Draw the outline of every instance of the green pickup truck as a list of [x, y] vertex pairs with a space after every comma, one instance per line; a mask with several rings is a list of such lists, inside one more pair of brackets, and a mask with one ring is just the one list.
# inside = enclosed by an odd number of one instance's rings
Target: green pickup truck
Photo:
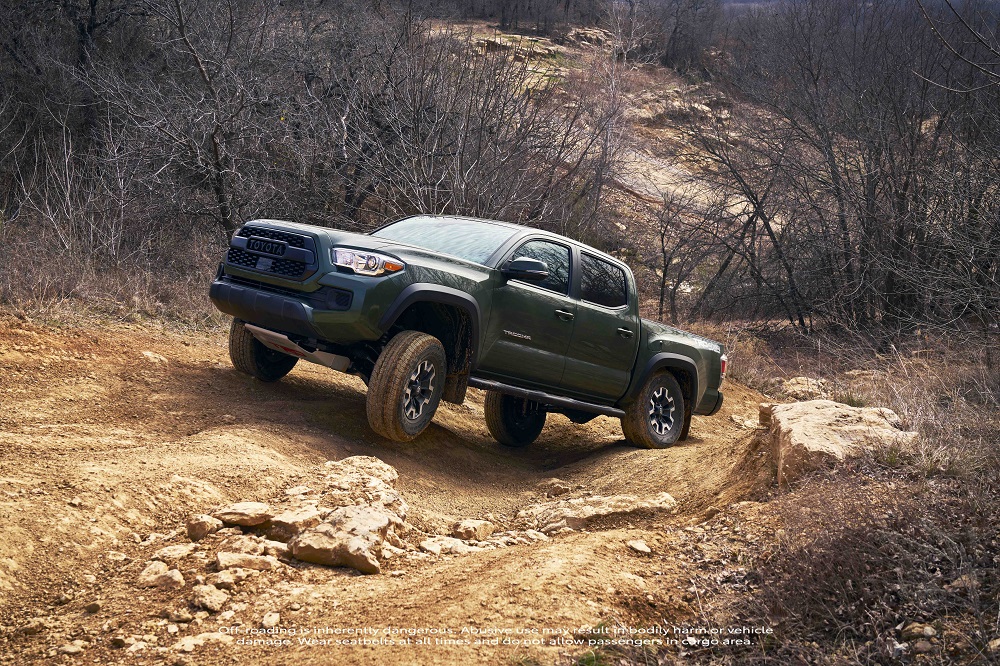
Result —
[[229, 346], [234, 367], [265, 382], [281, 379], [301, 359], [360, 376], [367, 384], [366, 412], [371, 429], [392, 440], [408, 442], [428, 426], [441, 400], [462, 404], [468, 385], [486, 390], [485, 415], [489, 431], [500, 444], [519, 448], [536, 440], [549, 412], [561, 413], [577, 424], [601, 415], [620, 418], [625, 438], [637, 446], [662, 449], [687, 436], [692, 414], [713, 415], [720, 407], [727, 359], [720, 343], [638, 317], [637, 285], [627, 264], [564, 236], [508, 223], [461, 217], [423, 215], [405, 218], [366, 235], [281, 221], [255, 219], [237, 230], [209, 292], [216, 308], [233, 317]]

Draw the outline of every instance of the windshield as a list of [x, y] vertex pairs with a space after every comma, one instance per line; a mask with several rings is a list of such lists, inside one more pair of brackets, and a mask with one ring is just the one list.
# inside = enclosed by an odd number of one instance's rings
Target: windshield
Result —
[[373, 232], [372, 236], [396, 241], [457, 257], [472, 262], [482, 264], [508, 239], [516, 233], [516, 229], [503, 225], [474, 220], [420, 216], [404, 219]]

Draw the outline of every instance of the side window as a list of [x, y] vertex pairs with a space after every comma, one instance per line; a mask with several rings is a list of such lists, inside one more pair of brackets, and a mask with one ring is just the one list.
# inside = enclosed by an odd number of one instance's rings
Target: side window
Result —
[[586, 254], [582, 254], [582, 272], [581, 299], [599, 305], [607, 307], [618, 307], [626, 305], [628, 301], [626, 276], [622, 268], [608, 262]]
[[544, 240], [533, 240], [526, 243], [513, 253], [513, 258], [529, 258], [545, 262], [548, 268], [549, 275], [545, 280], [531, 283], [544, 288], [562, 294], [568, 294], [570, 267], [570, 249], [566, 246]]

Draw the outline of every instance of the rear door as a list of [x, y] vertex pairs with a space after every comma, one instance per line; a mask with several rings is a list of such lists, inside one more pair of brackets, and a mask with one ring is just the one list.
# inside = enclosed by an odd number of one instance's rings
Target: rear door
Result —
[[612, 401], [617, 400], [627, 389], [638, 350], [639, 322], [637, 303], [629, 302], [637, 297], [631, 291], [624, 267], [581, 250], [579, 257], [580, 279], [580, 298], [572, 341], [567, 352], [567, 359], [562, 384], [562, 391], [586, 399]]
[[551, 389], [559, 388], [565, 366], [566, 354], [572, 337], [578, 304], [569, 296], [572, 252], [570, 246], [547, 238], [527, 239], [500, 262], [501, 268], [508, 260], [525, 257], [545, 261], [550, 276], [540, 283], [510, 280], [495, 289], [482, 357], [475, 375], [521, 385]]

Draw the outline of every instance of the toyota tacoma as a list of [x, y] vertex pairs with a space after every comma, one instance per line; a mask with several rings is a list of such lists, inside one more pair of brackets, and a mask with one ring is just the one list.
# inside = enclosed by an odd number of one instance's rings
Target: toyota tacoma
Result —
[[216, 308], [233, 317], [228, 345], [234, 367], [266, 383], [283, 378], [300, 359], [361, 376], [367, 385], [366, 412], [372, 430], [394, 441], [410, 441], [427, 427], [441, 400], [462, 404], [468, 385], [485, 390], [485, 420], [491, 434], [501, 444], [514, 447], [529, 445], [541, 432], [548, 413], [560, 413], [579, 424], [601, 415], [619, 418], [627, 441], [642, 447], [664, 448], [687, 436], [692, 414], [712, 415], [720, 408], [727, 358], [720, 343], [641, 318], [635, 279], [627, 264], [577, 241], [545, 231], [503, 222], [462, 217], [422, 215], [404, 218], [366, 235], [276, 220], [249, 221], [235, 233], [209, 291]]

